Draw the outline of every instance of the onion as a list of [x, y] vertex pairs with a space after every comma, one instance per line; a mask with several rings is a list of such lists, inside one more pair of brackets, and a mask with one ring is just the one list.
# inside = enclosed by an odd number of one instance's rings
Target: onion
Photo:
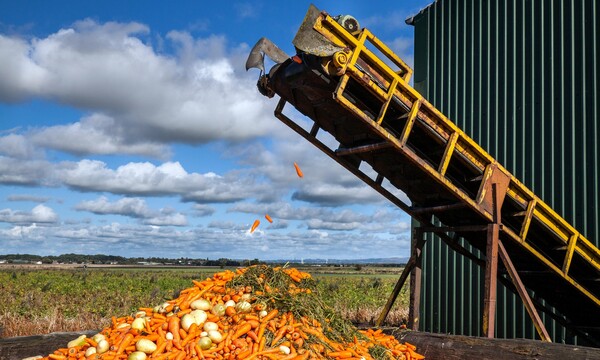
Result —
[[235, 301], [231, 300], [230, 300], [226, 302], [225, 305], [226, 309], [228, 307], [232, 307], [236, 305]]
[[157, 349], [157, 345], [152, 341], [148, 339], [141, 339], [136, 342], [136, 350], [143, 352], [147, 354], [151, 354], [153, 352]]
[[96, 347], [92, 347], [94, 346], [90, 347], [85, 351], [85, 356], [86, 358], [96, 353], [97, 351]]
[[85, 345], [84, 344], [87, 342], [85, 341], [86, 335], [82, 335], [77, 338], [68, 342], [67, 347], [69, 348], [79, 346]]
[[245, 301], [239, 301], [235, 306], [235, 310], [239, 313], [247, 313], [251, 311], [252, 310], [252, 306], [249, 302]]
[[214, 330], [218, 330], [219, 327], [218, 324], [217, 324], [213, 322], [206, 322], [204, 325], [203, 329], [207, 332], [213, 331]]
[[165, 336], [166, 339], [169, 340], [173, 340], [173, 338], [174, 338], [172, 333], [171, 332], [167, 332]]
[[202, 337], [198, 340], [198, 344], [202, 350], [207, 350], [211, 348], [212, 344], [212, 340], [208, 337]]
[[209, 334], [205, 331], [203, 331], [200, 333], [200, 337], [207, 337], [208, 335]]
[[216, 304], [212, 307], [211, 312], [215, 315], [216, 315], [220, 317], [224, 315], [225, 313], [225, 306], [222, 304]]
[[130, 353], [127, 359], [130, 360], [145, 360], [147, 357], [146, 353], [140, 351], [137, 351]]
[[268, 312], [265, 310], [261, 310], [259, 314], [259, 317], [262, 318], [268, 315]]
[[181, 328], [182, 328], [186, 331], [188, 331], [190, 327], [195, 321], [194, 316], [188, 313], [188, 314], [183, 315], [183, 316], [180, 321]]
[[140, 331], [144, 330], [146, 321], [144, 317], [137, 317], [139, 318], [135, 318], [131, 324], [132, 329], [136, 329], [136, 330]]
[[207, 319], [208, 316], [204, 310], [194, 310], [189, 313], [194, 319], [194, 322], [199, 326], [204, 323]]
[[108, 350], [110, 346], [109, 342], [105, 339], [100, 339], [102, 340], [98, 341], [96, 348], [97, 353], [100, 354], [104, 353]]
[[208, 331], [208, 336], [212, 342], [216, 343], [220, 343], [223, 339], [223, 335], [217, 330], [210, 330], [212, 331]]
[[194, 310], [202, 310], [206, 311], [211, 309], [211, 303], [208, 301], [204, 299], [199, 299], [194, 301], [190, 304], [190, 308]]
[[96, 334], [92, 337], [92, 340], [97, 343], [104, 339], [106, 339], [105, 335], [104, 335], [100, 333]]
[[279, 348], [280, 351], [285, 354], [288, 355], [290, 354], [291, 350], [289, 347], [283, 345], [282, 344]]

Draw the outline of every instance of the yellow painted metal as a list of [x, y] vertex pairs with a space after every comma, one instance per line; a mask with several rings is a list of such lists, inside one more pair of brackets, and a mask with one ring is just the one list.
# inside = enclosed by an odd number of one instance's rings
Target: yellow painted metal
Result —
[[413, 101], [412, 107], [408, 115], [408, 118], [400, 137], [400, 144], [403, 148], [406, 143], [408, 139], [408, 137], [411, 131], [420, 108], [421, 102], [422, 101], [418, 100], [414, 102]]
[[572, 235], [569, 241], [567, 249], [567, 253], [565, 257], [563, 265], [562, 270], [565, 275], [567, 275], [571, 262], [576, 243], [579, 236], [579, 234], [577, 233]]
[[[577, 254], [600, 272], [600, 250], [578, 232], [567, 222], [503, 167], [489, 154], [407, 83], [413, 71], [385, 45], [365, 28], [357, 37], [350, 34], [328, 15], [323, 14], [315, 20], [314, 29], [335, 44], [353, 53], [345, 65], [345, 71], [336, 90], [335, 99], [364, 122], [372, 127], [374, 132], [390, 143], [440, 184], [453, 193], [473, 210], [478, 211], [483, 218], [492, 221], [492, 215], [481, 204], [484, 194], [481, 186], [475, 200], [444, 176], [453, 152], [459, 154], [483, 175], [482, 187], [492, 165], [510, 176], [510, 181], [505, 195], [527, 210], [519, 234], [505, 227], [504, 232], [554, 272], [600, 306], [600, 299], [567, 274], [573, 255]], [[439, 139], [447, 144], [441, 165], [435, 167], [423, 159], [407, 145], [407, 141], [416, 122], [428, 129]], [[542, 225], [553, 233], [567, 248], [566, 256], [560, 265], [537, 250], [526, 240], [530, 226], [533, 221]], [[343, 95], [350, 77], [382, 101], [383, 105], [376, 119], [365, 113]], [[399, 138], [385, 129], [382, 123], [392, 95], [410, 109], [407, 122]], [[367, 41], [375, 48], [383, 54], [385, 58], [401, 70], [395, 71], [382, 59], [372, 52], [367, 45]]]
[[524, 220], [521, 228], [520, 237], [522, 239], [526, 239], [529, 228], [536, 204], [537, 203], [536, 199], [532, 199], [529, 203], [526, 211]]
[[443, 175], [445, 175], [447, 169], [453, 152], [454, 152], [455, 147], [459, 134], [457, 133], [453, 133], [450, 138], [445, 149], [444, 154], [440, 163], [440, 165], [438, 168], [438, 172]]

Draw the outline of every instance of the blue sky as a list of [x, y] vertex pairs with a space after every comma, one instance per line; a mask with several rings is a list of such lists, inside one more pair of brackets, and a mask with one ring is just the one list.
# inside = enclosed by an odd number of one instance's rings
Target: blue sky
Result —
[[[408, 255], [410, 218], [274, 118], [272, 114], [278, 99], [263, 98], [256, 89], [257, 72], [243, 69], [250, 47], [263, 35], [293, 55], [292, 39], [311, 2], [239, 1], [204, 2], [200, 1], [157, 2], [151, 1], [40, 1], [0, 2], [0, 170], [0, 254], [19, 253], [54, 255], [65, 253], [112, 254], [121, 256], [260, 259], [303, 258], [351, 259]], [[413, 29], [403, 21], [429, 4], [429, 0], [397, 2], [379, 1], [362, 2], [314, 1], [317, 7], [334, 15], [352, 14], [412, 66]], [[306, 176], [298, 178], [292, 163], [297, 162]], [[262, 223], [253, 234], [248, 230], [256, 218]], [[267, 213], [274, 219], [272, 225], [263, 218]]]

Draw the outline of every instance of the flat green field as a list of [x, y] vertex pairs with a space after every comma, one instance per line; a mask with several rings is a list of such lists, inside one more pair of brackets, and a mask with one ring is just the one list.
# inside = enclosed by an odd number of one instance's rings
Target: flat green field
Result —
[[[209, 277], [223, 269], [196, 267], [191, 268], [143, 267], [44, 267], [1, 265], [0, 270], [0, 337], [9, 337], [49, 333], [59, 331], [74, 331], [98, 329], [108, 325], [112, 316], [119, 316], [134, 313], [138, 307], [154, 306], [178, 296], [179, 291], [192, 286], [192, 280]], [[311, 273], [315, 281], [316, 290], [324, 302], [335, 309], [350, 321], [363, 324], [375, 321], [399, 277], [402, 268], [381, 268], [364, 266], [359, 268], [303, 267], [298, 269]], [[389, 325], [399, 325], [405, 322], [408, 314], [408, 289], [404, 287], [387, 319]]]

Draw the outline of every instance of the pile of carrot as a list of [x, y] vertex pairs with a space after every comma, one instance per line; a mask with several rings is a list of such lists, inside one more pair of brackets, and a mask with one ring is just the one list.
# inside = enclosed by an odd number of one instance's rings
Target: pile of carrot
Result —
[[[328, 319], [318, 320], [287, 308], [276, 300], [286, 296], [316, 296], [305, 283], [310, 280], [310, 275], [293, 268], [264, 268], [254, 267], [216, 273], [213, 277], [200, 281], [193, 280], [194, 286], [181, 291], [178, 297], [153, 308], [140, 308], [136, 314], [112, 319], [112, 325], [102, 330], [100, 337], [84, 338], [80, 343], [58, 349], [42, 359], [63, 360], [111, 360], [118, 359], [141, 360], [182, 360], [186, 359], [217, 360], [247, 359], [252, 360], [294, 360], [317, 359], [359, 360], [378, 359], [424, 359], [410, 343], [402, 344], [392, 336], [377, 330], [356, 331], [352, 337], [330, 336], [334, 330]], [[277, 287], [262, 270], [288, 280], [286, 288]], [[252, 268], [252, 282], [245, 285], [239, 281], [246, 272]], [[108, 342], [108, 348], [99, 352], [98, 338]], [[203, 323], [189, 322], [197, 315]]]

